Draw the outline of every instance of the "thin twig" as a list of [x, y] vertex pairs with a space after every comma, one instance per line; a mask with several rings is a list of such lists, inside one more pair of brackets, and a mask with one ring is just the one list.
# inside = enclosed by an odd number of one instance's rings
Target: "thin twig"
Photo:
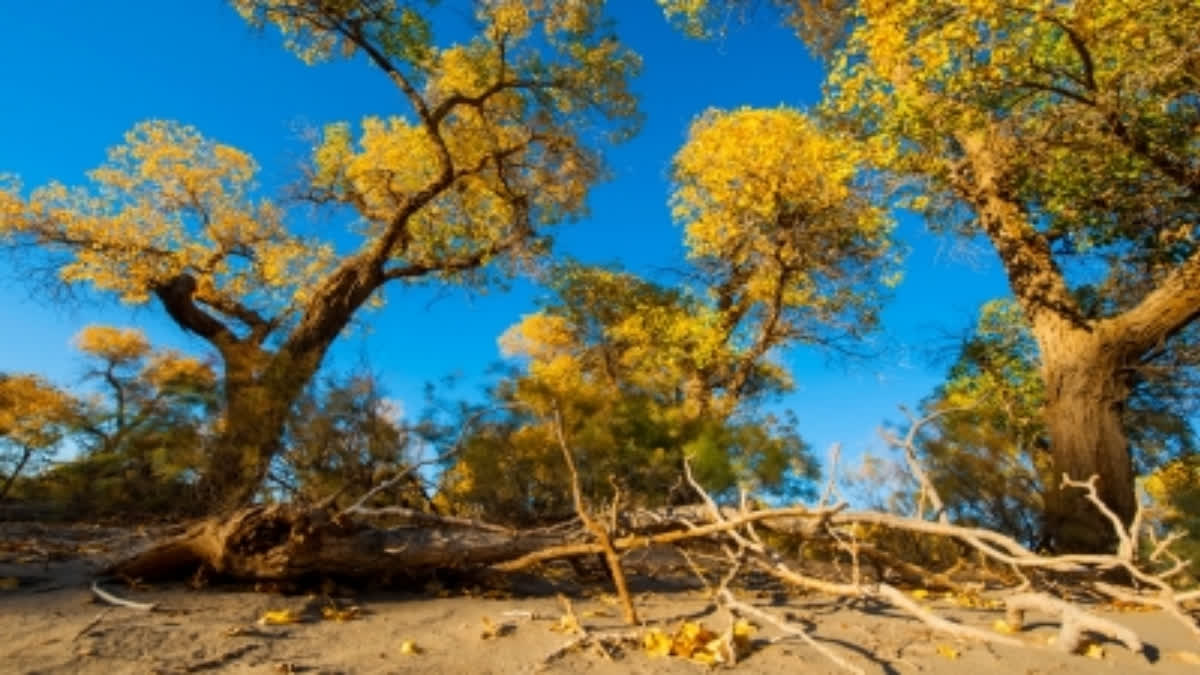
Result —
[[376, 495], [394, 486], [409, 476], [418, 469], [424, 466], [443, 462], [457, 455], [466, 436], [468, 431], [481, 416], [485, 414], [486, 410], [479, 410], [474, 413], [464, 422], [452, 447], [448, 450], [431, 459], [415, 463], [405, 469], [389, 479], [382, 482], [366, 492], [355, 503], [339, 512], [337, 516], [343, 516], [362, 510], [366, 503]]
[[578, 516], [585, 526], [596, 539], [608, 565], [616, 591], [621, 602], [624, 620], [630, 625], [636, 625], [638, 621], [636, 609], [633, 604], [620, 558], [609, 531], [590, 514], [584, 502], [577, 468], [574, 461], [573, 454], [567, 441], [560, 411], [556, 408], [554, 412], [554, 427], [558, 443], [569, 470], [574, 504]]
[[100, 622], [114, 607], [108, 607], [101, 611], [75, 634], [71, 641], [74, 642], [84, 635]]
[[141, 611], [153, 611], [157, 605], [156, 603], [142, 603], [126, 600], [118, 597], [100, 588], [97, 582], [94, 581], [91, 586], [92, 593], [102, 600], [112, 605], [124, 607]]
[[722, 589], [722, 602], [729, 608], [741, 614], [772, 625], [785, 634], [799, 638], [822, 655], [846, 671], [860, 675], [865, 675], [863, 669], [850, 663], [816, 640], [806, 630], [795, 624], [781, 619], [766, 611], [735, 599], [733, 595], [726, 589]]

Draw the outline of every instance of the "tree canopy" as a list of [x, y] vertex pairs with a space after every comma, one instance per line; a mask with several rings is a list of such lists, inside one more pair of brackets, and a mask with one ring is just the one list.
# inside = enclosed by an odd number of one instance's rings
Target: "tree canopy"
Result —
[[588, 190], [600, 174], [600, 161], [588, 142], [597, 134], [619, 141], [636, 127], [637, 111], [627, 85], [639, 62], [604, 26], [601, 2], [491, 2], [477, 5], [478, 34], [465, 44], [435, 45], [430, 21], [420, 2], [295, 0], [237, 0], [233, 5], [253, 26], [274, 25], [283, 33], [287, 47], [309, 63], [361, 54], [395, 86], [408, 108], [393, 115], [327, 126], [297, 192], [311, 203], [349, 208], [356, 217], [346, 232], [359, 240], [351, 249], [301, 236], [288, 221], [298, 215], [276, 202], [253, 195], [254, 162], [245, 152], [207, 139], [188, 126], [156, 121], [139, 124], [91, 176], [91, 187], [70, 188], [54, 183], [25, 195], [12, 181], [0, 189], [0, 234], [11, 246], [36, 246], [52, 258], [51, 266], [64, 283], [84, 283], [134, 304], [156, 298], [176, 324], [213, 344], [224, 364], [225, 432], [205, 473], [213, 501], [232, 505], [250, 499], [278, 451], [288, 410], [319, 367], [328, 348], [362, 306], [379, 300], [384, 284], [429, 279], [470, 282], [528, 261], [545, 252], [546, 239], [540, 228], [580, 214]]

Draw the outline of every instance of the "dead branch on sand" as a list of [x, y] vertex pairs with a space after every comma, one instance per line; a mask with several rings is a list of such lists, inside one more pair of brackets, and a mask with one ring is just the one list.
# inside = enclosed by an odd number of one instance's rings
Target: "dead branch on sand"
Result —
[[[937, 571], [888, 548], [893, 539], [876, 537], [871, 532], [953, 542], [985, 563], [994, 562], [1014, 572], [1007, 579], [989, 571], [986, 607], [1005, 608], [1010, 630], [1021, 631], [1027, 611], [1056, 616], [1060, 631], [1055, 650], [1079, 651], [1088, 632], [1106, 636], [1136, 653], [1146, 653], [1141, 639], [1132, 631], [1054, 593], [1063, 588], [1084, 589], [1111, 599], [1159, 607], [1200, 637], [1200, 628], [1183, 605], [1200, 599], [1200, 589], [1179, 590], [1171, 581], [1185, 565], [1170, 553], [1171, 536], [1158, 540], [1141, 512], [1127, 528], [1098, 498], [1095, 476], [1081, 482], [1064, 476], [1064, 483], [1086, 491], [1087, 499], [1109, 519], [1118, 537], [1117, 551], [1110, 554], [1040, 555], [1000, 532], [950, 523], [944, 504], [915, 457], [915, 430], [895, 442], [905, 446], [906, 459], [923, 493], [916, 514], [847, 510], [845, 502], [828, 503], [837, 492], [832, 475], [818, 505], [760, 508], [744, 497], [737, 506], [721, 505], [701, 487], [685, 461], [682, 480], [695, 492], [697, 504], [681, 507], [620, 512], [619, 496], [605, 516], [598, 516], [585, 502], [574, 457], [560, 417], [554, 416], [556, 439], [568, 472], [577, 519], [551, 527], [519, 531], [482, 521], [394, 508], [369, 509], [362, 505], [375, 491], [338, 513], [328, 506], [261, 505], [201, 522], [114, 565], [108, 572], [138, 579], [187, 576], [198, 569], [242, 580], [282, 580], [323, 575], [382, 579], [441, 569], [509, 572], [534, 569], [547, 562], [584, 556], [603, 557], [628, 625], [640, 623], [621, 558], [632, 550], [666, 546], [678, 550], [726, 613], [758, 620], [805, 642], [841, 669], [856, 673], [862, 670], [817, 640], [805, 628], [764, 608], [737, 599], [729, 587], [749, 573], [766, 574], [788, 587], [858, 602], [866, 601], [889, 606], [943, 635], [1024, 649], [1040, 649], [1011, 635], [954, 621], [887, 581], [885, 569], [913, 582], [971, 596], [988, 582], [972, 584], [952, 578], [959, 568]], [[776, 547], [782, 539], [820, 548], [839, 564], [835, 574], [812, 572]], [[637, 633], [591, 631], [581, 625], [572, 639], [544, 659], [546, 663], [577, 647], [590, 644], [609, 654], [606, 645], [629, 640]], [[1135, 586], [1127, 587], [1101, 580], [1103, 573], [1123, 571]], [[715, 551], [724, 553], [714, 570], [704, 571], [696, 561]], [[366, 521], [382, 513], [399, 519], [400, 524], [382, 528]], [[1148, 535], [1153, 549], [1140, 555], [1136, 542]], [[863, 559], [876, 566], [874, 575], [862, 568]], [[705, 576], [716, 574], [722, 581], [715, 588]], [[737, 660], [733, 650], [725, 663]]]

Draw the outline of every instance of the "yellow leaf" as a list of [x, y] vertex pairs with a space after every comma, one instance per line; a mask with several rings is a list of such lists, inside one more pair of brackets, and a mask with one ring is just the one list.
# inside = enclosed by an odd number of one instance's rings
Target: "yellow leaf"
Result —
[[611, 612], [601, 609], [596, 610], [587, 610], [582, 613], [582, 617], [586, 618], [607, 617], [611, 616]]
[[715, 640], [718, 636], [698, 622], [684, 622], [677, 631], [673, 641], [672, 650], [675, 655], [685, 658], [691, 658], [695, 652], [702, 650], [704, 646]]
[[264, 613], [258, 622], [263, 625], [278, 625], [299, 623], [302, 620], [299, 611], [286, 610], [280, 610], [268, 611]]
[[567, 634], [574, 633], [579, 630], [579, 624], [577, 618], [572, 614], [563, 614], [555, 624], [550, 627], [551, 631], [559, 632]]
[[910, 594], [913, 598], [920, 600], [926, 599], [929, 595], [929, 591], [925, 589], [916, 589], [910, 592]]
[[750, 640], [757, 631], [757, 627], [753, 624], [745, 619], [739, 619], [733, 626], [732, 632], [734, 647], [740, 652], [744, 652], [748, 650], [750, 645]]
[[1092, 643], [1088, 643], [1083, 652], [1084, 655], [1090, 658], [1099, 660], [1104, 658], [1105, 654], [1103, 647], [1098, 644]]
[[993, 629], [997, 632], [1007, 634], [1011, 634], [1017, 632], [1017, 629], [1011, 625], [1006, 621], [1002, 619], [997, 619], [993, 624]]
[[655, 628], [648, 631], [643, 637], [643, 647], [649, 656], [654, 657], [670, 656], [673, 643], [673, 639], [660, 629]]
[[959, 658], [960, 652], [956, 649], [948, 645], [940, 644], [936, 648], [938, 654], [949, 660], [955, 660]]
[[340, 622], [350, 621], [359, 617], [361, 610], [357, 607], [351, 607], [341, 610], [333, 606], [329, 606], [322, 609], [322, 614], [325, 619]]
[[406, 655], [413, 655], [420, 654], [422, 650], [411, 640], [406, 640], [401, 643], [400, 649], [400, 653]]

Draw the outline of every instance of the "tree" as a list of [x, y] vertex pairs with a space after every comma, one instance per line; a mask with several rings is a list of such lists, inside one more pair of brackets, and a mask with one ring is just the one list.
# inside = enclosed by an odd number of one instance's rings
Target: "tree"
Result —
[[922, 430], [918, 443], [921, 460], [955, 522], [968, 522], [1004, 532], [1033, 547], [1042, 540], [1046, 488], [1053, 483], [1045, 424], [1043, 420], [1044, 389], [1037, 371], [1036, 347], [1018, 308], [1011, 301], [992, 301], [982, 307], [973, 333], [965, 340], [942, 385], [921, 405], [925, 414], [942, 413]]
[[50, 502], [69, 513], [91, 517], [114, 515], [180, 513], [195, 512], [194, 483], [212, 436], [219, 400], [216, 377], [211, 364], [170, 350], [152, 348], [141, 331], [91, 324], [76, 334], [75, 345], [89, 360], [83, 381], [95, 387], [85, 395], [66, 397], [71, 404], [55, 415], [51, 415], [58, 438], [66, 442], [74, 453], [22, 483], [21, 494]]
[[693, 497], [687, 488], [677, 484], [684, 456], [689, 458], [698, 480], [721, 498], [736, 497], [739, 486], [792, 497], [809, 489], [816, 470], [807, 448], [792, 426], [755, 413], [743, 402], [769, 395], [788, 385], [783, 369], [760, 358], [743, 388], [742, 403], [735, 403], [726, 395], [714, 400], [715, 379], [702, 380], [702, 365], [720, 358], [726, 379], [733, 376], [737, 357], [731, 345], [719, 345], [702, 302], [676, 289], [667, 289], [624, 272], [568, 264], [554, 273], [555, 296], [540, 312], [526, 316], [500, 338], [503, 352], [524, 362], [494, 388], [489, 409], [464, 411], [469, 424], [460, 451], [442, 477], [439, 503], [459, 512], [501, 514], [514, 523], [527, 524], [569, 516], [573, 510], [570, 481], [557, 435], [560, 422], [578, 471], [584, 496], [597, 502], [620, 496], [626, 505], [653, 507]]
[[[986, 237], [997, 253], [1038, 346], [1054, 478], [1047, 506], [1056, 549], [1095, 550], [1108, 547], [1107, 529], [1076, 490], [1059, 490], [1058, 479], [1064, 473], [1081, 480], [1099, 474], [1103, 500], [1126, 520], [1134, 513], [1133, 466], [1122, 418], [1131, 393], [1130, 376], [1181, 348], [1200, 313], [1200, 250], [1196, 215], [1200, 192], [1196, 147], [1200, 134], [1200, 108], [1196, 107], [1198, 34], [1189, 28], [1200, 18], [1200, 7], [1189, 0], [1142, 3], [1107, 0], [1063, 3], [1033, 0], [1011, 3], [904, 0], [864, 0], [854, 3], [785, 3], [796, 23], [837, 27], [840, 32], [827, 41], [830, 70], [823, 110], [826, 122], [855, 134], [874, 149], [876, 166], [897, 179], [898, 204], [919, 212], [943, 231]], [[736, 4], [666, 1], [666, 8], [701, 18], [706, 8]], [[1085, 285], [1107, 302], [1081, 303]]]
[[[526, 316], [500, 339], [506, 353], [525, 359], [524, 369], [501, 385], [496, 395], [507, 413], [499, 423], [485, 426], [465, 446], [463, 457], [446, 476], [445, 495], [503, 505], [515, 513], [565, 511], [571, 505], [555, 427], [561, 421], [586, 493], [594, 497], [611, 497], [615, 478], [626, 498], [670, 500], [664, 489], [679, 473], [682, 455], [690, 456], [700, 481], [720, 496], [736, 495], [739, 485], [795, 494], [813, 474], [806, 447], [790, 424], [756, 413], [753, 405], [790, 388], [790, 376], [776, 355], [792, 345], [842, 346], [872, 330], [884, 287], [894, 279], [895, 257], [888, 214], [860, 195], [863, 179], [853, 141], [822, 132], [800, 112], [784, 108], [767, 111], [710, 111], [693, 125], [687, 145], [675, 157], [673, 206], [676, 218], [684, 224], [689, 266], [682, 286], [670, 289], [623, 272], [569, 265], [553, 272], [555, 298], [540, 312]], [[521, 484], [497, 486], [483, 476], [511, 475]]]
[[639, 61], [603, 30], [600, 1], [499, 0], [478, 5], [479, 34], [469, 42], [441, 48], [433, 43], [430, 23], [416, 1], [233, 0], [233, 5], [252, 25], [276, 25], [291, 49], [310, 63], [360, 53], [395, 85], [409, 111], [389, 118], [365, 118], [357, 135], [345, 122], [326, 127], [299, 192], [315, 203], [352, 209], [358, 219], [346, 237], [358, 236], [357, 247], [344, 255], [346, 240], [318, 242], [289, 230], [285, 208], [252, 192], [255, 163], [244, 151], [206, 139], [190, 127], [164, 122], [139, 123], [91, 176], [91, 189], [53, 183], [24, 196], [14, 182], [0, 188], [0, 235], [13, 245], [34, 245], [50, 256], [62, 282], [88, 284], [134, 305], [156, 299], [179, 326], [212, 344], [223, 362], [224, 428], [205, 465], [201, 490], [215, 506], [233, 506], [251, 499], [279, 450], [288, 413], [337, 336], [364, 305], [380, 299], [383, 286], [421, 281], [484, 282], [488, 272], [507, 273], [545, 251], [547, 241], [540, 228], [581, 213], [588, 188], [600, 175], [599, 161], [582, 140], [598, 128], [618, 140], [633, 131], [637, 112], [626, 86]]
[[[285, 451], [279, 455], [270, 475], [270, 482], [290, 495], [311, 503], [332, 498], [337, 505], [348, 498], [352, 502], [380, 484], [411, 468], [421, 439], [404, 422], [394, 402], [385, 397], [375, 376], [361, 370], [342, 377], [330, 377], [312, 384], [300, 398], [289, 420], [285, 440]], [[392, 490], [379, 494], [378, 499], [387, 499], [414, 508], [428, 508], [429, 500], [418, 476], [409, 473], [410, 480], [403, 480]]]
[[0, 500], [4, 499], [22, 473], [34, 467], [54, 452], [76, 414], [76, 401], [69, 395], [34, 375], [0, 374], [0, 464], [3, 481], [0, 485]]
[[1196, 565], [1200, 563], [1200, 455], [1190, 453], [1165, 464], [1145, 479], [1144, 484], [1145, 490], [1161, 509], [1160, 517], [1162, 524], [1172, 532], [1178, 533], [1181, 539], [1176, 549], [1181, 551], [1183, 558], [1192, 560], [1187, 573], [1194, 581], [1197, 577]]
[[205, 451], [212, 441], [211, 432], [220, 425], [217, 380], [212, 364], [171, 350], [153, 348], [141, 330], [90, 324], [75, 337], [76, 347], [93, 363], [84, 376], [100, 388], [84, 405], [76, 427], [81, 453], [77, 459], [46, 476], [47, 480], [63, 482], [64, 498], [89, 514], [187, 512], [196, 510], [194, 484], [196, 473], [205, 466]]
[[[976, 523], [1009, 534], [1032, 546], [1046, 541], [1045, 505], [1053, 480], [1048, 431], [1043, 415], [1045, 392], [1038, 370], [1037, 347], [1019, 306], [1008, 299], [984, 304], [974, 331], [965, 341], [943, 384], [922, 404], [923, 413], [943, 413], [926, 426], [917, 443], [925, 468], [956, 521]], [[1137, 475], [1146, 475], [1159, 470], [1174, 458], [1194, 453], [1196, 436], [1189, 419], [1194, 413], [1195, 388], [1175, 370], [1165, 373], [1148, 373], [1134, 380], [1128, 407], [1124, 410], [1123, 423], [1129, 435]]]

